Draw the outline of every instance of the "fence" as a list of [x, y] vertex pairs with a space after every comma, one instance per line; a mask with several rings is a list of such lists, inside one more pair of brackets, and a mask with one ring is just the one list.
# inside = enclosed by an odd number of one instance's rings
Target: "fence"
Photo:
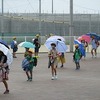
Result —
[[[24, 41], [32, 42], [32, 39], [36, 38], [33, 36], [16, 36], [18, 44]], [[48, 37], [45, 36], [41, 36], [40, 38], [41, 46], [42, 44], [40, 51], [41, 52], [47, 52], [48, 51], [44, 45], [45, 42]], [[64, 37], [66, 41], [66, 45], [68, 46], [68, 52], [70, 52], [70, 47], [69, 44], [72, 37], [73, 39], [73, 40], [78, 38], [78, 36], [72, 36], [74, 37], [68, 36], [62, 36]], [[7, 42], [7, 43], [9, 46], [12, 40], [12, 37], [0, 37], [2, 39]], [[92, 51], [91, 50], [91, 44], [89, 44], [88, 48], [85, 50], [88, 52]], [[19, 46], [19, 51], [17, 52], [22, 53], [25, 51], [24, 48], [20, 48]], [[98, 53], [100, 53], [100, 48], [98, 48]], [[74, 48], [74, 45], [73, 46]]]
[[[16, 36], [18, 44], [21, 42], [25, 41], [32, 42], [32, 40], [36, 37], [34, 36]], [[9, 46], [12, 40], [14, 38], [10, 36], [2, 36], [4, 37], [0, 37], [0, 39], [2, 39], [7, 42], [7, 43]], [[72, 37], [74, 39], [72, 40], [77, 39], [78, 36], [63, 36], [61, 37], [65, 37], [64, 38], [66, 41], [66, 45], [70, 45], [69, 44]], [[42, 45], [44, 44], [48, 37], [49, 36], [40, 36], [40, 41]]]
[[[22, 36], [34, 36], [38, 33], [40, 33], [39, 24], [39, 15], [37, 14], [33, 14], [29, 13], [31, 14], [22, 14], [21, 16], [17, 16], [17, 13], [16, 16], [12, 14], [13, 15], [7, 15], [3, 17], [3, 27], [2, 24], [2, 16], [0, 16], [0, 33], [6, 33], [2, 35], [7, 36], [15, 36], [13, 35]], [[69, 36], [69, 26], [70, 18], [69, 14], [42, 14], [41, 17], [41, 35], [43, 36], [49, 34], [49, 33], [53, 33], [57, 35], [65, 36]], [[100, 15], [98, 14], [74, 14], [73, 17], [73, 21], [74, 35], [77, 36], [90, 32], [94, 32], [100, 34]]]

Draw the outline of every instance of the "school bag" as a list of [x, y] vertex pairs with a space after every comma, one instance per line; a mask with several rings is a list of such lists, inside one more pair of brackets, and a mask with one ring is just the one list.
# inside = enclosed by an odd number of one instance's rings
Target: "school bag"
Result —
[[29, 68], [29, 61], [25, 58], [22, 62], [22, 69], [26, 70], [24, 69]]
[[34, 65], [36, 68], [37, 64], [37, 58], [35, 57], [33, 57], [34, 61]]
[[14, 41], [12, 41], [11, 44], [11, 49], [15, 48], [14, 47]]
[[[81, 54], [80, 49], [78, 49], [78, 54], [80, 54], [80, 60], [82, 57], [82, 52]], [[73, 60], [75, 60], [76, 49], [75, 52], [73, 56]]]

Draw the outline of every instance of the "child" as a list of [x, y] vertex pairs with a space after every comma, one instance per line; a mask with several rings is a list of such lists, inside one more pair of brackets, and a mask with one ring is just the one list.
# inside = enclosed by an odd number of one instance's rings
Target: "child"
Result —
[[[91, 53], [92, 55], [92, 59], [95, 55], [95, 59], [97, 56], [97, 49], [99, 45], [99, 42], [94, 38], [96, 37], [92, 36], [92, 42], [91, 40], [92, 47]], [[94, 51], [94, 52], [93, 53], [93, 51]], [[94, 55], [94, 53], [95, 53], [95, 54]]]
[[[33, 67], [37, 65], [37, 58], [36, 57], [32, 57], [32, 54], [33, 54], [33, 50], [30, 49], [28, 50], [28, 53], [24, 60], [23, 60], [22, 65], [23, 65], [23, 68], [26, 73], [28, 79], [27, 81], [32, 81], [33, 73], [32, 71], [33, 71]], [[27, 63], [27, 66], [25, 65], [25, 63]], [[28, 62], [28, 63], [27, 62]], [[23, 64], [24, 63], [24, 64]]]
[[61, 61], [61, 66], [59, 67], [63, 68], [64, 66], [65, 61], [65, 57], [64, 53], [59, 53], [58, 56], [59, 54], [58, 59], [60, 63]]
[[75, 61], [76, 66], [76, 70], [79, 70], [80, 68], [80, 63], [79, 63], [82, 55], [81, 54], [80, 49], [79, 51], [79, 46], [77, 45], [75, 45], [75, 51], [73, 57], [74, 62]]
[[27, 57], [28, 55], [29, 48], [25, 48], [26, 50], [24, 54], [24, 57]]
[[8, 66], [6, 62], [7, 62], [7, 56], [5, 55], [4, 54], [1, 50], [0, 53], [0, 82], [3, 82], [4, 86], [5, 86], [6, 90], [4, 93], [4, 94], [8, 94], [9, 92], [7, 80], [8, 80], [8, 76], [9, 72], [8, 73], [9, 69]]
[[17, 58], [16, 55], [16, 53], [18, 49], [16, 38], [17, 37], [13, 37], [13, 41], [11, 43], [11, 48], [13, 51], [13, 58]]
[[48, 66], [51, 66], [52, 76], [52, 80], [57, 79], [57, 70], [56, 70], [58, 62], [57, 59], [57, 55], [56, 44], [54, 43], [51, 44], [52, 49], [50, 51], [48, 56], [49, 58], [49, 63], [50, 65]]

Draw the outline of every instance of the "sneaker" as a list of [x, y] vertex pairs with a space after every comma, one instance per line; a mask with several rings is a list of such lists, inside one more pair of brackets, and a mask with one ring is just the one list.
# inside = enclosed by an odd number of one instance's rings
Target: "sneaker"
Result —
[[30, 81], [30, 79], [29, 77], [27, 81]]
[[55, 77], [55, 80], [57, 80], [58, 76], [57, 78], [57, 74]]
[[9, 94], [9, 90], [7, 90], [3, 93], [5, 94]]
[[92, 58], [94, 58], [94, 55], [92, 55]]
[[56, 78], [52, 77], [51, 80], [54, 80]]
[[61, 65], [61, 69], [62, 68], [65, 66]]
[[96, 54], [95, 57], [96, 58], [97, 58]]
[[32, 82], [32, 78], [30, 78], [29, 81]]

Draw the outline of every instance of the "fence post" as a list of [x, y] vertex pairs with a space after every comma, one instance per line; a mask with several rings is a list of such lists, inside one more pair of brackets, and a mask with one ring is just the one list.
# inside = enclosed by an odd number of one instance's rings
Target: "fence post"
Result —
[[25, 37], [25, 43], [27, 40], [25, 35]]

